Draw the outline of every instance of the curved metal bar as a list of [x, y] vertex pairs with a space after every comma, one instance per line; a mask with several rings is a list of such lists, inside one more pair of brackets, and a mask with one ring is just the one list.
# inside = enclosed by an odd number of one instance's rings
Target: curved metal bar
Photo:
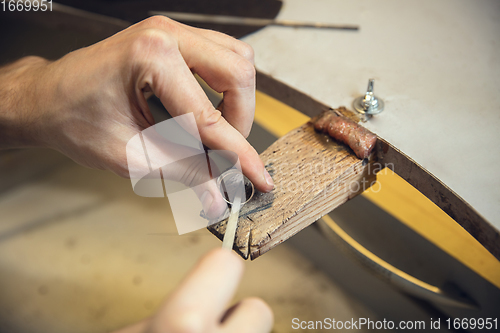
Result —
[[413, 296], [438, 304], [462, 308], [474, 309], [478, 309], [477, 303], [467, 296], [455, 286], [447, 285], [440, 287], [434, 286], [411, 275], [393, 266], [380, 258], [368, 250], [355, 240], [327, 215], [318, 221], [318, 225], [323, 234], [337, 242], [341, 241], [343, 248], [353, 255], [370, 269], [399, 289]]

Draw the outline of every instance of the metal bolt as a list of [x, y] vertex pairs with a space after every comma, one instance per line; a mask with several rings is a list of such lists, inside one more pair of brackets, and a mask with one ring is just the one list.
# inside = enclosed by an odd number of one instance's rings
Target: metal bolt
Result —
[[360, 113], [364, 115], [372, 115], [377, 114], [383, 111], [384, 107], [384, 102], [380, 99], [374, 95], [373, 91], [374, 83], [374, 79], [369, 79], [367, 90], [366, 94], [355, 99], [353, 105], [354, 109]]

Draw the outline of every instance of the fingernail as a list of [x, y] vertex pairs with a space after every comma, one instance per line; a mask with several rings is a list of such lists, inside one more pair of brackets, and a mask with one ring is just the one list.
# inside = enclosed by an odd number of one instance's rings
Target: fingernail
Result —
[[274, 187], [274, 184], [273, 180], [271, 176], [265, 168], [264, 171], [264, 177], [267, 184], [273, 187]]
[[201, 195], [200, 200], [202, 204], [204, 212], [207, 213], [208, 213], [213, 201], [213, 197], [211, 193], [207, 190]]

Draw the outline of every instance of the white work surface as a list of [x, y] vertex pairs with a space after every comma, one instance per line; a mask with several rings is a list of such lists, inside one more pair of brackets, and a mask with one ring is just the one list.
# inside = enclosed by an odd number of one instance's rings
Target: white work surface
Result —
[[369, 78], [375, 78], [374, 93], [385, 101], [385, 111], [363, 125], [413, 159], [458, 194], [498, 230], [500, 229], [500, 181], [497, 173], [500, 165], [499, 145], [500, 141], [500, 1], [413, 0], [409, 1], [385, 0], [313, 0], [285, 0], [278, 19], [359, 25], [361, 30], [354, 32], [337, 30], [299, 29], [280, 27], [268, 27], [243, 39], [254, 48], [257, 69], [329, 106], [336, 107], [344, 105], [351, 109], [354, 98], [364, 93]]

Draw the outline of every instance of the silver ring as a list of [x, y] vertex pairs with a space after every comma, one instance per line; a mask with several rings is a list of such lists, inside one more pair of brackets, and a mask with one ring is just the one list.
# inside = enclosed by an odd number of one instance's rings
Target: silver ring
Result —
[[250, 196], [247, 196], [246, 201], [242, 202], [242, 205], [248, 202], [253, 196], [255, 192], [255, 189], [253, 183], [244, 175], [237, 169], [229, 169], [220, 175], [217, 179], [217, 185], [220, 193], [224, 201], [229, 204], [233, 203], [229, 201], [224, 194], [226, 192], [223, 187], [225, 182], [224, 180], [227, 180], [226, 181], [231, 177], [241, 174], [243, 177], [244, 184], [245, 188], [245, 195], [247, 195], [247, 186], [251, 187], [251, 192]]

